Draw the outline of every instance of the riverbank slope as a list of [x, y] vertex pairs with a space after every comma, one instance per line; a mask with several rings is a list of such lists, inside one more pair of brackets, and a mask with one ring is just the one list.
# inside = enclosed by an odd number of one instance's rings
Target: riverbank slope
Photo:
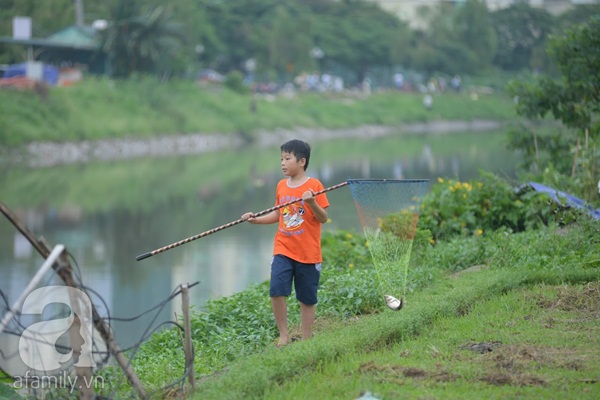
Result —
[[423, 95], [418, 93], [396, 92], [383, 92], [366, 95], [350, 91], [338, 94], [320, 93], [284, 93], [276, 95], [262, 95], [240, 94], [221, 87], [202, 87], [191, 81], [162, 82], [148, 79], [117, 81], [90, 78], [72, 87], [52, 88], [45, 99], [34, 93], [0, 89], [0, 117], [4, 128], [0, 133], [0, 148], [10, 149], [36, 142], [78, 142], [117, 139], [132, 140], [170, 136], [211, 135], [240, 137], [247, 141], [259, 141], [259, 132], [273, 132], [278, 130], [317, 129], [339, 130], [364, 126], [387, 126], [396, 127], [406, 124], [441, 121], [470, 121], [477, 120], [510, 121], [517, 119], [514, 103], [505, 93], [478, 93], [476, 88], [466, 88], [464, 92], [435, 94], [432, 109], [423, 107]]

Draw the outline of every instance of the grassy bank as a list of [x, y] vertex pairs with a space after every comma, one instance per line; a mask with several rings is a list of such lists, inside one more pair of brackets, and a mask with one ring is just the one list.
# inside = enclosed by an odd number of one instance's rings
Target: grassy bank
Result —
[[[200, 399], [312, 399], [316, 397], [331, 399], [357, 399], [362, 392], [369, 391], [381, 399], [404, 398], [430, 398], [471, 399], [512, 397], [545, 398], [567, 398], [577, 392], [577, 398], [597, 398], [600, 392], [594, 381], [600, 372], [598, 324], [594, 319], [597, 315], [600, 285], [585, 283], [598, 280], [597, 270], [576, 269], [559, 278], [548, 271], [527, 274], [522, 271], [485, 271], [444, 279], [427, 289], [413, 295], [407, 308], [401, 313], [388, 312], [328, 327], [310, 342], [295, 344], [281, 351], [273, 348], [231, 364], [225, 373], [201, 381], [193, 398]], [[566, 299], [574, 302], [561, 309], [551, 306]]]
[[[329, 254], [330, 262], [325, 270], [324, 282], [314, 337], [308, 341], [294, 343], [280, 350], [272, 345], [275, 334], [264, 284], [211, 303], [208, 312], [194, 314], [192, 327], [195, 352], [196, 389], [192, 391], [185, 378], [180, 333], [173, 329], [153, 336], [139, 351], [133, 365], [152, 398], [220, 399], [356, 399], [368, 391], [374, 399], [493, 399], [516, 398], [556, 399], [562, 398], [595, 399], [600, 395], [598, 380], [600, 372], [600, 262], [597, 251], [600, 226], [594, 221], [582, 219], [568, 227], [555, 226], [514, 234], [501, 231], [478, 237], [460, 238], [428, 247], [420, 239], [410, 266], [411, 291], [407, 295], [405, 308], [398, 312], [387, 310], [377, 295], [372, 276], [365, 263], [369, 256], [361, 252], [362, 238], [345, 236], [345, 242], [359, 249], [355, 252], [346, 251], [339, 240], [326, 240], [325, 246], [355, 263], [354, 267]], [[101, 394], [107, 398], [132, 399], [137, 395], [112, 366], [100, 371], [109, 385]], [[290, 312], [291, 323], [298, 324], [299, 310], [292, 305]], [[17, 398], [9, 389], [0, 387], [0, 393], [8, 398]], [[163, 386], [179, 379], [181, 384], [164, 390]], [[58, 392], [52, 398], [62, 398]]]
[[[414, 290], [407, 298], [407, 307], [399, 312], [364, 313], [376, 300], [369, 295], [377, 291], [369, 285], [373, 275], [347, 272], [352, 277], [340, 292], [328, 296], [322, 311], [331, 315], [329, 308], [343, 309], [344, 303], [359, 317], [343, 318], [321, 318], [317, 335], [311, 341], [296, 343], [280, 351], [269, 346], [264, 351], [241, 358], [227, 365], [226, 371], [202, 380], [194, 397], [199, 399], [270, 398], [357, 398], [361, 391], [368, 390], [384, 398], [418, 398], [428, 395], [434, 398], [500, 398], [504, 396], [547, 398], [567, 397], [574, 389], [585, 398], [592, 398], [600, 392], [591, 380], [597, 379], [600, 344], [597, 317], [600, 310], [600, 259], [594, 249], [598, 244], [598, 224], [594, 221], [584, 219], [567, 229], [554, 227], [514, 234], [499, 231], [482, 237], [458, 238], [434, 247], [421, 247], [412, 261], [410, 275]], [[323, 290], [328, 292], [338, 286], [333, 284], [344, 272], [338, 270], [327, 277]], [[467, 347], [476, 343], [497, 346], [486, 350], [487, 359]], [[356, 297], [364, 299], [359, 307]]]
[[504, 121], [516, 118], [514, 103], [504, 93], [492, 94], [475, 94], [467, 89], [461, 93], [447, 93], [434, 96], [433, 108], [429, 111], [424, 108], [422, 94], [390, 92], [366, 96], [360, 93], [330, 94], [305, 93], [296, 95], [256, 95], [256, 112], [251, 111], [253, 95], [236, 93], [221, 87], [202, 87], [191, 81], [176, 81], [162, 82], [146, 77], [124, 81], [116, 81], [89, 77], [72, 87], [51, 88], [45, 97], [31, 91], [0, 90], [0, 119], [4, 128], [0, 133], [0, 146], [15, 146], [38, 140], [63, 141], [94, 140], [103, 138], [146, 137], [161, 134], [210, 133], [241, 134], [250, 140], [253, 133], [260, 129], [266, 130], [301, 127], [340, 128], [367, 125], [396, 125], [418, 121], [486, 119]]
[[[368, 319], [345, 331], [354, 338], [361, 330], [364, 343], [371, 340], [374, 348], [366, 350], [364, 344], [355, 351], [333, 346], [334, 340], [322, 345], [328, 352], [311, 350], [316, 346], [299, 346], [288, 350], [280, 365], [270, 365], [254, 375], [241, 371], [237, 368], [254, 368], [274, 358], [273, 354], [238, 365], [219, 383], [200, 384], [196, 398], [235, 398], [238, 394], [245, 398], [280, 399], [310, 399], [320, 396], [330, 399], [353, 399], [368, 391], [379, 399], [418, 398], [471, 399], [529, 398], [544, 399], [568, 398], [593, 399], [600, 395], [600, 390], [595, 382], [600, 372], [598, 350], [600, 346], [597, 318], [599, 287], [597, 283], [584, 283], [593, 276], [572, 274], [571, 286], [548, 276], [522, 277], [476, 272], [473, 276], [457, 278], [455, 285], [448, 281], [440, 290], [444, 295], [415, 296], [412, 309], [402, 316], [388, 314], [388, 318]], [[233, 394], [231, 390], [214, 389], [222, 384], [228, 386], [245, 378], [243, 389]], [[301, 372], [282, 376], [281, 372], [284, 366]], [[476, 285], [478, 290], [457, 290], [460, 285]], [[263, 387], [249, 382], [270, 382]], [[376, 324], [380, 326], [379, 333], [369, 326]], [[306, 358], [323, 360], [318, 365]], [[299, 366], [289, 359], [303, 361]], [[431, 316], [429, 325], [425, 316]], [[427, 304], [414, 304], [418, 300]], [[329, 335], [332, 340], [340, 336]]]
[[[415, 239], [408, 276], [407, 305], [401, 312], [390, 312], [382, 303], [363, 236], [340, 232], [324, 236], [324, 265], [315, 337], [309, 341], [295, 343], [283, 349], [275, 349], [272, 342], [277, 336], [267, 295], [268, 283], [263, 283], [230, 297], [209, 302], [204, 311], [194, 311], [192, 322], [197, 388], [188, 398], [211, 399], [357, 398], [362, 391], [372, 391], [381, 399], [398, 398], [478, 398], [525, 397], [548, 398], [566, 397], [575, 391], [580, 399], [597, 396], [598, 357], [589, 354], [599, 354], [600, 261], [597, 252], [600, 225], [586, 216], [571, 215], [569, 226], [561, 226], [555, 222], [519, 232], [497, 226], [481, 234], [460, 234], [435, 242], [428, 230], [419, 231]], [[134, 362], [135, 369], [149, 389], [165, 394], [161, 387], [182, 378], [185, 371], [179, 330], [169, 330], [153, 336], [137, 353]], [[289, 307], [290, 322], [296, 332], [299, 322], [299, 307], [291, 300]], [[125, 384], [117, 389], [121, 397], [127, 397], [132, 390]], [[105, 371], [108, 382], [116, 381], [111, 371]], [[524, 207], [537, 208], [541, 203], [534, 201]], [[169, 389], [171, 395], [181, 395], [178, 389]], [[515, 202], [507, 193], [506, 202]], [[531, 213], [524, 209], [521, 218]]]

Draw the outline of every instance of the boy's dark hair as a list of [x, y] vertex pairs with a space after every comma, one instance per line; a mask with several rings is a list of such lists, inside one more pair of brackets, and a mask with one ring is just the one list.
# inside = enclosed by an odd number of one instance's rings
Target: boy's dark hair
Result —
[[293, 139], [281, 145], [281, 152], [286, 152], [295, 155], [296, 159], [299, 160], [305, 157], [306, 162], [304, 167], [305, 172], [308, 166], [310, 158], [311, 148], [309, 144], [301, 140]]

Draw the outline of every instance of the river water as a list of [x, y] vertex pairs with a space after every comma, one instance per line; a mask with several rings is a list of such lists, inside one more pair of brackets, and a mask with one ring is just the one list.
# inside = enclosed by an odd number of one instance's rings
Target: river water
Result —
[[[104, 316], [132, 318], [162, 303], [180, 284], [200, 282], [189, 291], [193, 308], [201, 309], [207, 300], [230, 295], [268, 279], [274, 227], [240, 224], [137, 262], [136, 256], [164, 246], [238, 219], [243, 212], [263, 210], [273, 205], [275, 184], [281, 177], [278, 146], [244, 147], [212, 154], [161, 157], [38, 168], [23, 166], [3, 167], [0, 176], [0, 199], [37, 237], [43, 236], [49, 245], [65, 244], [84, 284], [92, 290], [92, 300]], [[481, 168], [513, 179], [517, 156], [503, 147], [504, 133], [472, 131], [430, 135], [399, 132], [379, 138], [351, 138], [316, 142], [308, 172], [329, 187], [351, 178], [430, 179], [433, 185], [439, 177], [466, 180], [477, 179]], [[5, 218], [0, 218], [0, 289], [12, 306], [44, 261]], [[124, 348], [131, 346], [162, 322], [173, 319], [173, 313], [181, 314], [181, 302], [177, 299], [133, 321], [111, 321], [117, 341]], [[331, 221], [323, 229], [332, 231], [340, 229], [363, 232], [348, 188], [341, 188], [329, 193]], [[54, 282], [50, 272], [41, 284]]]

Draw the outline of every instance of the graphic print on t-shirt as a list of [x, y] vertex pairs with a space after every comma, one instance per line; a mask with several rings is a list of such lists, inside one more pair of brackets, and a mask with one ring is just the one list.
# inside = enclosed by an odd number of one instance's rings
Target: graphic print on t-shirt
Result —
[[285, 230], [294, 230], [301, 226], [304, 221], [303, 215], [305, 214], [305, 210], [303, 206], [294, 205], [290, 205], [283, 208], [283, 222]]

